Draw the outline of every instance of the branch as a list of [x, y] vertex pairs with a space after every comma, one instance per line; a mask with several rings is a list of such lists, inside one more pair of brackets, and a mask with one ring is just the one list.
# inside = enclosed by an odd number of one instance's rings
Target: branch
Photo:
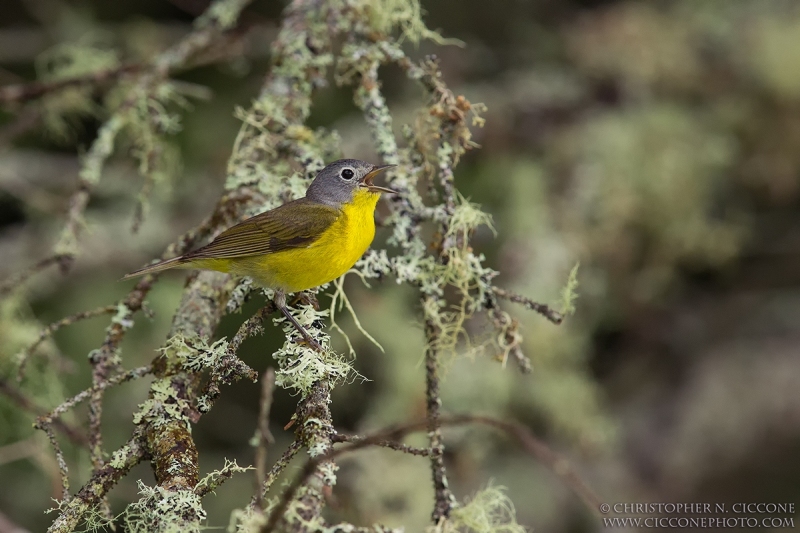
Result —
[[207, 413], [213, 406], [220, 394], [222, 385], [228, 385], [242, 378], [247, 378], [255, 382], [258, 378], [257, 373], [247, 365], [236, 355], [242, 343], [248, 338], [257, 334], [263, 333], [262, 323], [266, 316], [276, 309], [271, 302], [242, 324], [237, 332], [230, 342], [225, 355], [219, 359], [212, 369], [211, 375], [197, 401], [197, 408], [200, 413]]
[[545, 304], [538, 303], [529, 298], [498, 287], [492, 287], [494, 294], [499, 298], [505, 299], [509, 301], [523, 305], [526, 308], [542, 315], [555, 325], [559, 325], [563, 322], [564, 318], [563, 314], [554, 310]]
[[[442, 417], [439, 421], [441, 426], [455, 426], [473, 423], [488, 425], [504, 431], [517, 440], [530, 455], [540, 461], [569, 486], [595, 516], [599, 516], [599, 505], [603, 502], [571, 467], [568, 461], [554, 452], [543, 442], [536, 437], [525, 427], [518, 423], [508, 422], [489, 417], [465, 414]], [[309, 459], [304, 466], [299, 475], [287, 488], [278, 504], [273, 508], [265, 525], [261, 528], [260, 533], [272, 533], [299, 488], [305, 484], [323, 462], [332, 460], [339, 456], [387, 441], [397, 441], [409, 434], [427, 429], [430, 421], [426, 420], [390, 427], [373, 433], [347, 445], [331, 450], [327, 454]]]
[[108, 382], [108, 376], [111, 371], [119, 366], [119, 347], [127, 331], [133, 324], [133, 315], [141, 309], [144, 304], [144, 300], [151, 289], [156, 278], [148, 276], [138, 282], [125, 298], [114, 307], [118, 312], [107, 329], [106, 336], [101, 348], [92, 352], [89, 359], [92, 366], [92, 383], [95, 390], [92, 394], [89, 406], [89, 434], [91, 459], [94, 470], [100, 469], [103, 465], [102, 437], [101, 426], [103, 390], [102, 385]]
[[61, 404], [46, 415], [38, 417], [35, 427], [42, 429], [45, 426], [49, 426], [56, 419], [64, 413], [78, 404], [86, 400], [96, 393], [115, 385], [139, 378], [152, 372], [152, 367], [148, 365], [133, 369], [129, 371], [121, 373], [107, 380], [81, 392]]
[[478, 423], [491, 426], [501, 430], [509, 434], [533, 457], [540, 461], [558, 477], [582, 500], [585, 505], [595, 516], [599, 516], [599, 506], [603, 502], [571, 466], [568, 460], [555, 452], [543, 441], [537, 437], [527, 428], [519, 423], [509, 422], [489, 417], [472, 415], [458, 415], [447, 418], [444, 423], [448, 425], [455, 425], [467, 423]]
[[279, 459], [265, 475], [263, 482], [251, 500], [249, 507], [250, 509], [257, 508], [258, 502], [264, 500], [272, 484], [275, 480], [283, 471], [301, 448], [303, 444], [298, 440], [294, 440], [284, 452]]
[[[270, 367], [264, 374], [262, 381], [262, 389], [261, 402], [257, 432], [257, 438], [255, 462], [256, 478], [256, 494], [265, 485], [266, 473], [267, 445], [274, 443], [274, 439], [269, 429], [269, 415], [272, 403], [275, 384], [275, 371]], [[264, 498], [257, 498], [257, 508], [263, 511], [264, 507]]]
[[0, 285], [0, 298], [4, 297], [20, 286], [31, 277], [52, 265], [59, 264], [63, 269], [68, 256], [61, 254], [54, 254], [40, 261], [31, 267], [20, 273], [9, 278]]
[[[4, 394], [21, 408], [38, 416], [44, 416], [48, 413], [45, 409], [35, 404], [29, 399], [18, 389], [10, 383], [4, 378], [0, 376], [0, 391]], [[53, 427], [61, 432], [74, 443], [83, 446], [88, 445], [88, 438], [76, 428], [60, 420], [53, 420]]]
[[297, 430], [298, 437], [308, 452], [310, 457], [327, 457], [314, 465], [306, 480], [305, 489], [297, 498], [297, 513], [305, 522], [291, 523], [292, 530], [303, 531], [311, 531], [308, 524], [320, 515], [325, 502], [325, 493], [329, 490], [335, 480], [336, 467], [328, 456], [333, 449], [332, 435], [336, 432], [333, 428], [331, 414], [329, 409], [331, 385], [325, 381], [314, 383], [311, 390], [299, 404], [296, 413], [296, 419], [300, 421]]
[[[431, 448], [421, 448], [409, 446], [395, 441], [385, 440], [386, 441], [375, 442], [374, 445], [391, 449], [412, 455], [427, 457], [431, 456]], [[368, 437], [354, 435], [345, 435], [338, 432], [333, 438], [333, 443], [355, 443], [361, 441]]]
[[252, 467], [240, 467], [235, 461], [229, 461], [226, 459], [225, 464], [222, 469], [210, 473], [195, 486], [194, 492], [197, 496], [202, 497], [214, 491], [226, 481], [232, 477], [235, 473], [242, 472], [252, 469]]
[[[166, 350], [153, 363], [156, 379], [151, 385], [147, 410], [136, 417], [141, 423], [152, 459], [153, 470], [159, 486], [169, 491], [193, 490], [198, 482], [197, 452], [190, 430], [190, 420], [196, 420], [200, 415], [191, 409], [202, 374], [185, 369], [175, 357]], [[205, 341], [211, 338], [224, 311], [222, 302], [226, 301], [232, 285], [229, 276], [220, 273], [204, 271], [199, 273], [188, 285], [174, 318], [169, 337], [174, 338], [179, 336], [190, 341]]]
[[[110, 83], [127, 74], [137, 74], [155, 68], [166, 69], [170, 73], [180, 70], [202, 66], [225, 59], [229, 54], [223, 53], [242, 38], [242, 33], [231, 35], [231, 42], [216, 43], [214, 50], [208, 50], [208, 56], [195, 57], [190, 63], [189, 60], [200, 52], [208, 49], [213, 40], [229, 35], [216, 35], [220, 30], [227, 31], [231, 28], [212, 22], [201, 32], [194, 31], [188, 35], [196, 36], [168, 61], [148, 63], [131, 63], [89, 73], [85, 75], [46, 81], [37, 81], [7, 85], [0, 88], [0, 105], [22, 104], [69, 87], [88, 85], [99, 86]], [[248, 5], [251, 0], [239, 2]], [[252, 28], [253, 24], [249, 24], [247, 28]], [[203, 34], [198, 39], [197, 34]]]
[[[430, 318], [426, 318], [425, 327], [426, 346], [425, 353], [426, 395], [427, 428], [430, 441], [430, 457], [435, 495], [434, 509], [432, 515], [433, 523], [438, 524], [442, 520], [448, 518], [452, 509], [458, 503], [448, 485], [444, 462], [444, 446], [440, 429], [440, 415], [441, 403], [438, 372], [439, 365], [438, 338], [441, 332], [438, 327]], [[428, 309], [430, 297], [426, 297], [423, 304], [423, 309]]]
[[35, 342], [20, 353], [18, 361], [17, 378], [17, 382], [21, 381], [24, 373], [24, 369], [28, 359], [43, 341], [52, 336], [55, 332], [63, 327], [70, 325], [78, 321], [113, 312], [117, 310], [117, 306], [112, 305], [98, 308], [90, 311], [84, 311], [62, 319], [49, 325], [40, 332], [39, 336]]
[[77, 188], [70, 199], [67, 217], [61, 236], [55, 247], [56, 252], [69, 256], [75, 256], [81, 219], [89, 201], [91, 191], [100, 179], [104, 163], [113, 153], [116, 137], [131, 121], [126, 115], [136, 110], [137, 104], [142, 98], [147, 99], [169, 75], [174, 69], [185, 66], [189, 59], [210, 46], [221, 34], [235, 24], [238, 14], [253, 0], [215, 0], [196, 22], [196, 29], [156, 57], [135, 79], [119, 106], [100, 128], [97, 137], [86, 155]]
[[48, 81], [39, 81], [21, 84], [8, 85], [0, 88], [0, 105], [15, 103], [22, 103], [68, 87], [79, 85], [100, 85], [112, 81], [125, 74], [139, 71], [146, 67], [142, 64], [127, 64], [115, 68], [97, 71], [87, 75]]
[[84, 514], [90, 509], [101, 502], [110, 489], [136, 465], [147, 456], [139, 433], [135, 432], [125, 445], [114, 453], [112, 459], [98, 471], [93, 474], [91, 478], [69, 502], [59, 507], [60, 514], [49, 528], [47, 533], [70, 533], [79, 524]]

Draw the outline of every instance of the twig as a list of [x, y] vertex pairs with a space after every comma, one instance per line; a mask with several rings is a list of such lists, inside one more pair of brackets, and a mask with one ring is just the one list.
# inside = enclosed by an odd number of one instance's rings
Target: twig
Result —
[[60, 514], [49, 528], [47, 533], [69, 533], [78, 525], [85, 512], [100, 502], [110, 489], [114, 485], [146, 456], [139, 431], [134, 434], [123, 447], [113, 454], [113, 460], [94, 473], [91, 478], [61, 510]]
[[221, 392], [221, 386], [230, 384], [242, 378], [247, 378], [255, 382], [258, 377], [257, 373], [247, 365], [236, 355], [242, 343], [248, 338], [257, 334], [263, 333], [263, 320], [276, 309], [274, 304], [270, 302], [242, 324], [237, 332], [229, 343], [226, 353], [214, 367], [208, 380], [197, 400], [197, 408], [199, 413], [207, 413], [213, 406]]
[[[103, 390], [102, 385], [108, 382], [108, 374], [119, 365], [118, 349], [126, 332], [132, 325], [133, 314], [140, 310], [144, 303], [144, 299], [152, 287], [153, 278], [145, 278], [140, 281], [124, 300], [112, 308], [121, 312], [121, 316], [116, 317], [107, 329], [105, 339], [100, 349], [91, 353], [89, 358], [92, 366], [92, 381], [94, 390], [91, 395], [89, 406], [89, 434], [91, 459], [94, 471], [101, 468], [103, 464], [102, 435], [101, 428]], [[148, 366], [147, 372], [151, 371]]]
[[118, 309], [116, 305], [111, 305], [88, 311], [80, 312], [60, 320], [49, 325], [40, 332], [39, 336], [35, 342], [27, 348], [23, 350], [19, 356], [17, 374], [17, 381], [21, 381], [23, 377], [24, 368], [29, 358], [43, 341], [52, 336], [59, 329], [85, 319], [114, 312]]
[[545, 443], [524, 426], [518, 423], [504, 421], [490, 417], [475, 415], [458, 415], [446, 418], [443, 422], [448, 425], [454, 425], [466, 423], [478, 423], [491, 426], [504, 431], [514, 437], [528, 453], [542, 463], [564, 482], [583, 502], [594, 515], [599, 516], [599, 507], [603, 500], [588, 486], [571, 466], [568, 460], [555, 452]]
[[554, 310], [545, 304], [538, 303], [529, 298], [498, 287], [492, 287], [493, 291], [497, 297], [522, 305], [526, 308], [542, 315], [554, 324], [559, 325], [563, 322], [564, 317], [563, 314]]
[[[452, 509], [459, 504], [449, 487], [444, 462], [444, 447], [439, 423], [441, 404], [438, 373], [439, 367], [439, 345], [442, 332], [440, 326], [431, 315], [425, 318], [425, 331], [426, 409], [431, 452], [430, 456], [435, 497], [432, 519], [434, 524], [438, 524], [449, 517]], [[468, 238], [462, 231], [450, 236], [450, 223], [456, 204], [453, 167], [456, 163], [458, 154], [448, 145], [457, 121], [442, 120], [442, 134], [437, 152], [439, 182], [443, 193], [445, 217], [439, 224], [439, 232], [444, 237], [436, 258], [438, 263], [445, 264], [448, 260], [448, 254], [451, 249], [461, 246], [459, 240]], [[429, 59], [430, 71], [421, 79], [436, 102], [453, 99], [452, 93], [441, 85], [438, 79], [439, 74], [438, 65]], [[424, 310], [439, 310], [439, 294], [423, 294], [421, 298]]]
[[59, 470], [62, 488], [61, 499], [64, 502], [69, 502], [70, 497], [69, 490], [69, 476], [68, 467], [62, 450], [50, 425], [42, 425], [40, 427], [37, 423], [37, 428], [43, 430], [46, 434], [54, 450], [56, 456], [56, 460]]
[[[38, 416], [43, 416], [47, 413], [45, 409], [36, 405], [19, 390], [4, 378], [0, 376], [0, 392], [4, 394], [21, 408]], [[80, 445], [84, 446], [88, 445], [88, 440], [86, 436], [77, 429], [61, 420], [53, 420], [53, 427], [61, 432], [74, 443]]]
[[486, 298], [488, 313], [498, 334], [498, 344], [503, 351], [502, 360], [504, 366], [508, 356], [511, 355], [517, 363], [522, 373], [530, 373], [532, 369], [531, 361], [524, 353], [522, 349], [522, 336], [519, 331], [519, 322], [502, 309], [497, 303], [495, 294], [487, 293]]
[[[255, 460], [256, 480], [256, 493], [258, 493], [265, 484], [266, 474], [267, 446], [275, 441], [269, 429], [269, 417], [273, 396], [275, 384], [275, 373], [272, 368], [268, 368], [265, 372], [262, 381], [262, 390], [260, 410], [258, 423]], [[257, 499], [257, 508], [263, 512], [264, 507], [264, 497]]]
[[263, 501], [276, 478], [280, 475], [301, 448], [303, 444], [298, 440], [294, 440], [284, 452], [279, 459], [266, 474], [263, 482], [251, 500], [248, 508], [256, 508], [260, 501]]
[[8, 85], [0, 88], [0, 105], [12, 103], [23, 103], [52, 92], [76, 85], [99, 85], [114, 80], [124, 74], [133, 72], [143, 69], [145, 65], [136, 63], [123, 65], [113, 68], [94, 72], [87, 75], [48, 81], [39, 81], [20, 84]]
[[[441, 426], [454, 426], [475, 423], [485, 424], [500, 429], [514, 437], [530, 455], [542, 462], [573, 490], [594, 515], [599, 515], [599, 506], [602, 501], [588, 486], [569, 465], [568, 461], [551, 450], [547, 445], [537, 438], [526, 428], [519, 424], [482, 416], [465, 414], [442, 417], [439, 421]], [[387, 441], [396, 441], [402, 439], [407, 434], [427, 429], [430, 422], [426, 420], [386, 428], [364, 437], [360, 440], [332, 450], [326, 454], [311, 458], [307, 461], [297, 478], [289, 485], [277, 505], [273, 508], [265, 525], [261, 528], [260, 533], [271, 533], [288, 507], [298, 489], [307, 481], [321, 463], [332, 460], [341, 455], [358, 450]]]
[[[431, 449], [414, 447], [393, 441], [386, 440], [386, 441], [375, 442], [374, 445], [381, 447], [384, 447], [412, 455], [427, 457], [431, 457]], [[352, 435], [345, 435], [338, 432], [333, 438], [334, 443], [352, 443], [359, 442], [367, 437], [364, 436]]]
[[198, 496], [202, 497], [214, 491], [237, 472], [242, 472], [253, 468], [251, 467], [239, 467], [235, 461], [227, 461], [221, 470], [213, 472], [207, 476], [196, 485], [193, 492]]
[[152, 372], [152, 365], [147, 365], [119, 374], [81, 392], [62, 403], [46, 415], [37, 418], [36, 427], [42, 429], [50, 424], [64, 413], [78, 404], [88, 399], [95, 393], [106, 389], [112, 386], [136, 379], [144, 376]]
[[31, 267], [18, 274], [12, 276], [0, 285], [0, 298], [2, 298], [23, 284], [28, 279], [39, 272], [54, 264], [61, 264], [67, 257], [62, 254], [54, 254], [40, 261]]

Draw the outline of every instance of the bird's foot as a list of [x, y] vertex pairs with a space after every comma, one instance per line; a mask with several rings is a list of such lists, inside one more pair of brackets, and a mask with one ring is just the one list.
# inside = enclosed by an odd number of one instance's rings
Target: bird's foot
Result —
[[325, 350], [319, 342], [311, 336], [305, 328], [298, 322], [285, 305], [281, 305], [282, 302], [276, 301], [278, 308], [281, 312], [290, 322], [303, 338], [305, 343], [307, 344], [316, 351], [320, 353], [325, 353]]

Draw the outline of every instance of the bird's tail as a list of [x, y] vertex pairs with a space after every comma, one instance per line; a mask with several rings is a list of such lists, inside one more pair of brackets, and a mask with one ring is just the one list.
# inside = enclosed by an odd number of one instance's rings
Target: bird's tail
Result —
[[163, 271], [168, 269], [185, 267], [187, 262], [184, 257], [177, 257], [152, 264], [144, 267], [127, 274], [121, 280], [125, 280], [140, 276]]

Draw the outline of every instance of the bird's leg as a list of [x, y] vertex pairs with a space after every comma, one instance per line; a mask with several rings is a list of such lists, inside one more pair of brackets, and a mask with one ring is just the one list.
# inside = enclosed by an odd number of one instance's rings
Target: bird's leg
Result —
[[302, 336], [307, 343], [314, 349], [322, 353], [325, 351], [318, 341], [311, 336], [308, 332], [292, 315], [286, 305], [286, 298], [285, 293], [281, 290], [275, 290], [275, 294], [273, 300], [278, 309], [292, 324], [295, 328]]

